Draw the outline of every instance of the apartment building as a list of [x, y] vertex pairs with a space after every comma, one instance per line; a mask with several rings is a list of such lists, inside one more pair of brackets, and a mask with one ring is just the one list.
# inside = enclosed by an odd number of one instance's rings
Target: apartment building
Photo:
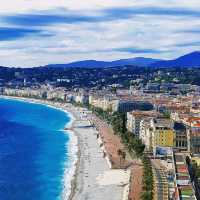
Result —
[[95, 107], [97, 107], [103, 109], [105, 111], [113, 111], [116, 106], [118, 102], [118, 99], [114, 96], [108, 95], [94, 94], [90, 94], [89, 97], [89, 104]]
[[143, 143], [144, 144], [145, 144], [146, 151], [152, 151], [152, 136], [153, 128], [151, 126], [151, 122], [152, 118], [151, 117], [147, 117], [149, 118], [142, 119], [140, 123], [140, 132], [139, 136]]
[[151, 117], [157, 117], [161, 115], [155, 111], [131, 111], [133, 112], [128, 112], [127, 115], [127, 127], [128, 131], [132, 132], [135, 135], [139, 137], [140, 133], [140, 123], [143, 119]]
[[174, 122], [174, 129], [176, 138], [175, 139], [175, 147], [180, 150], [187, 150], [187, 131], [186, 127], [183, 123], [179, 122]]
[[5, 88], [3, 92], [4, 95], [13, 96], [26, 97], [41, 98], [47, 97], [46, 96], [46, 90], [42, 89], [38, 89], [28, 88], [19, 89]]
[[76, 96], [74, 97], [74, 101], [77, 103], [84, 104], [88, 104], [89, 102], [89, 95], [87, 93], [83, 92], [79, 92], [73, 96]]
[[195, 154], [200, 153], [200, 117], [190, 117], [183, 119], [183, 123], [186, 125], [187, 137], [188, 147], [188, 151]]
[[170, 119], [162, 118], [155, 118], [151, 121], [152, 131], [152, 147], [155, 151], [156, 147], [174, 147], [175, 141], [175, 133], [173, 129], [173, 123]]

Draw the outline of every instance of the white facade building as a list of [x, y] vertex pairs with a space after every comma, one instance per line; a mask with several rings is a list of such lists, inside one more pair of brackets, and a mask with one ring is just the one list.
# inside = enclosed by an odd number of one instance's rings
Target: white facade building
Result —
[[142, 141], [144, 145], [145, 143], [145, 147], [147, 151], [152, 151], [152, 136], [153, 128], [151, 126], [151, 122], [152, 118], [147, 118], [142, 120], [141, 119], [140, 126], [140, 138]]

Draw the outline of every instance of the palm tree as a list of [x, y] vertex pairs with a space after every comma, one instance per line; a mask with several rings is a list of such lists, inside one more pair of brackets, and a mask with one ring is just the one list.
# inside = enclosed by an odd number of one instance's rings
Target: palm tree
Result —
[[120, 160], [120, 167], [121, 169], [121, 165], [122, 153], [123, 155], [121, 148], [120, 150], [119, 148], [117, 152]]
[[125, 153], [123, 150], [122, 155], [123, 160], [127, 159], [126, 158], [126, 151]]
[[126, 158], [126, 152], [125, 152], [120, 149], [118, 149], [118, 153], [117, 151], [120, 161], [120, 167], [121, 169], [122, 159], [124, 163], [125, 160]]

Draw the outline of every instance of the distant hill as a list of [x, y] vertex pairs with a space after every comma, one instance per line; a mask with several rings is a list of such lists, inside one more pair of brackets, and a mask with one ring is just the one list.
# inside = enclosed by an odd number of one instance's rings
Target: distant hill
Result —
[[66, 67], [70, 67], [79, 68], [77, 67], [84, 68], [96, 68], [113, 67], [129, 65], [142, 67], [147, 66], [148, 66], [151, 64], [161, 60], [149, 58], [137, 57], [136, 58], [124, 59], [122, 59], [114, 61], [105, 61], [89, 60], [79, 61], [66, 64], [53, 64], [45, 66], [47, 67], [60, 67], [64, 68]]
[[173, 60], [160, 61], [153, 63], [148, 66], [153, 67], [200, 67], [200, 51], [196, 51], [191, 53], [190, 53]]
[[109, 63], [111, 62], [100, 61], [92, 60], [85, 60], [83, 61], [79, 61], [66, 64], [52, 64], [45, 66], [48, 67], [59, 67], [63, 68], [67, 67], [65, 68], [69, 67], [70, 69], [70, 67], [79, 68], [77, 67], [84, 68], [96, 68], [109, 67]]
[[113, 61], [111, 62], [113, 66], [131, 65], [142, 67], [148, 66], [156, 62], [161, 61], [163, 60], [149, 58], [139, 57], [135, 57], [137, 58], [124, 59]]

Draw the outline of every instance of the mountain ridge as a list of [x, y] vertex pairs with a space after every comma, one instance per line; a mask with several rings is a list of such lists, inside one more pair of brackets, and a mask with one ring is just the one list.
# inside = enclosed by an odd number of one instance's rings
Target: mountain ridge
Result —
[[97, 68], [118, 67], [128, 66], [147, 67], [168, 67], [166, 68], [173, 67], [200, 67], [200, 51], [195, 51], [190, 53], [189, 53], [179, 57], [175, 59], [169, 60], [157, 59], [141, 57], [130, 58], [126, 59], [122, 59], [111, 61], [86, 60], [78, 61], [77, 61], [65, 64], [52, 64], [44, 66], [46, 67], [50, 67], [79, 68]]
[[196, 51], [189, 53], [172, 60], [164, 60], [160, 61], [150, 64], [149, 68], [150, 67], [200, 67], [200, 51]]
[[[138, 57], [125, 59], [121, 59], [110, 61], [89, 60], [76, 61], [74, 62], [63, 64], [51, 64], [40, 66], [36, 66], [34, 67], [47, 68], [94, 68], [98, 68], [119, 67], [129, 66], [138, 67], [157, 67], [155, 68], [163, 67], [167, 68], [174, 67], [200, 67], [200, 51], [195, 51], [190, 53], [189, 53], [179, 57], [175, 59], [167, 60], [161, 59], [157, 59], [142, 57]], [[25, 69], [27, 68], [22, 66], [14, 67], [0, 66], [0, 68], [19, 68], [23, 67]], [[30, 68], [35, 68], [33, 67], [27, 67]]]
[[143, 67], [158, 61], [162, 61], [160, 59], [156, 59], [140, 57], [136, 57], [136, 58], [125, 59], [121, 59], [112, 61], [105, 61], [91, 60], [87, 60], [77, 61], [66, 64], [54, 64], [46, 65], [46, 67], [73, 67], [78, 68], [76, 67], [85, 68], [96, 68], [109, 67], [113, 67], [129, 65], [138, 66]]

